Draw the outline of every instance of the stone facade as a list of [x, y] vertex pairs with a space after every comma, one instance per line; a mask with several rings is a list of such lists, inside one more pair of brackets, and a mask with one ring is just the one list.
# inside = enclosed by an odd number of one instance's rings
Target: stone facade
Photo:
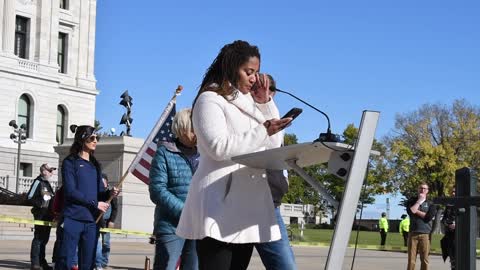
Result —
[[[63, 111], [64, 119], [60, 121], [63, 128], [62, 136], [66, 138], [74, 136], [67, 128], [72, 124], [94, 124], [96, 95], [98, 94], [94, 70], [96, 0], [54, 0], [50, 1], [32, 0], [0, 0], [0, 93], [2, 97], [0, 101], [0, 177], [9, 176], [8, 188], [14, 191], [17, 160], [17, 144], [10, 138], [13, 128], [8, 125], [10, 119], [19, 122], [19, 115], [22, 111], [19, 104], [21, 97], [27, 98], [30, 110], [28, 116], [29, 136], [22, 146], [20, 161], [22, 163], [20, 177], [35, 177], [41, 164], [46, 162], [58, 165], [58, 156], [53, 147], [58, 145], [57, 138], [58, 110]], [[59, 51], [64, 59], [61, 66], [59, 62], [60, 56]], [[20, 30], [22, 21], [25, 28]], [[60, 8], [61, 3], [67, 5]]]

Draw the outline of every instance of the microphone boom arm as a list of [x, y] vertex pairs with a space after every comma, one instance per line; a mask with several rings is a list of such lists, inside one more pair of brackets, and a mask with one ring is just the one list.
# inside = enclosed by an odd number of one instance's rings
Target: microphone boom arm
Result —
[[277, 88], [275, 90], [282, 93], [289, 95], [294, 98], [308, 106], [318, 112], [322, 114], [326, 117], [328, 125], [327, 132], [327, 133], [331, 133], [330, 119], [329, 118], [327, 114], [320, 110], [316, 108], [312, 105], [290, 93]]

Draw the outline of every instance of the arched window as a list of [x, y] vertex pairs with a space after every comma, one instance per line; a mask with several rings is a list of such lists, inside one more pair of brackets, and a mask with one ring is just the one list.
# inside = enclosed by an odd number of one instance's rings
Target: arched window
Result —
[[20, 126], [20, 128], [23, 124], [26, 131], [26, 136], [27, 138], [31, 138], [31, 116], [32, 118], [31, 111], [31, 102], [29, 98], [26, 94], [23, 94], [20, 98], [18, 104], [18, 126]]
[[58, 144], [63, 144], [65, 136], [66, 116], [64, 108], [60, 105], [58, 105], [57, 108], [57, 115], [56, 134], [56, 140]]

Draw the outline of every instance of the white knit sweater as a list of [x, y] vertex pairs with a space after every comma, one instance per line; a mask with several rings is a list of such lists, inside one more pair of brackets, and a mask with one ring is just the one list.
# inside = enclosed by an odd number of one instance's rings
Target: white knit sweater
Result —
[[209, 237], [228, 243], [253, 243], [279, 240], [281, 236], [275, 217], [274, 208], [270, 190], [266, 179], [265, 170], [254, 169], [237, 164], [229, 159], [234, 156], [263, 150], [269, 148], [280, 146], [282, 139], [282, 132], [269, 137], [263, 124], [266, 120], [279, 117], [278, 110], [273, 100], [265, 104], [256, 104], [250, 94], [240, 94], [231, 102], [213, 92], [204, 92], [198, 97], [193, 113], [193, 124], [197, 139], [197, 143], [200, 154], [200, 161], [198, 169], [192, 179], [189, 191], [176, 232], [180, 236], [187, 239], [201, 239]]

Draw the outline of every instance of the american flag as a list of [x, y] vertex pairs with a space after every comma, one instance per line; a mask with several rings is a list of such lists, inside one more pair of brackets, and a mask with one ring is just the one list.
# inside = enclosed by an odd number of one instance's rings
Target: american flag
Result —
[[132, 163], [129, 168], [129, 171], [140, 180], [144, 182], [145, 184], [149, 185], [149, 172], [151, 165], [152, 160], [156, 152], [158, 143], [162, 141], [166, 141], [171, 142], [174, 140], [174, 136], [171, 131], [172, 122], [176, 112], [175, 99], [172, 99], [169, 103], [155, 126], [148, 137]]

